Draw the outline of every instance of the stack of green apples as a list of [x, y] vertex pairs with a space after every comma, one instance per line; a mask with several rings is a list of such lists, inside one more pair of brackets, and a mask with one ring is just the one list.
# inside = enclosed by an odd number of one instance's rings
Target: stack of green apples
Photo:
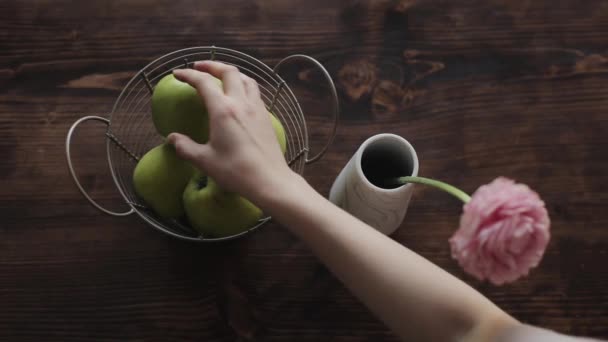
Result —
[[[178, 157], [172, 144], [165, 142], [149, 150], [139, 161], [134, 171], [133, 182], [136, 193], [158, 216], [167, 219], [187, 219], [191, 226], [205, 236], [216, 237], [232, 236], [246, 230], [256, 224], [263, 215], [262, 211], [249, 201], [235, 193], [225, 191], [212, 179], [185, 160]], [[160, 80], [154, 89], [151, 102], [153, 123], [158, 133], [165, 137], [174, 132], [185, 134], [198, 143], [206, 143], [209, 136], [209, 122], [207, 109], [201, 98], [193, 87], [176, 79], [173, 75], [169, 74]], [[273, 114], [269, 113], [279, 143], [284, 154], [286, 149], [285, 129]], [[217, 78], [218, 87], [222, 87], [222, 82]]]

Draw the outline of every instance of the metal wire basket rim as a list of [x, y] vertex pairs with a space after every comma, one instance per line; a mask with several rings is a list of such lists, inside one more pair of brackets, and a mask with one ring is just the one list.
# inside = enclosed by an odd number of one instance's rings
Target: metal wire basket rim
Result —
[[196, 242], [219, 242], [233, 240], [251, 233], [272, 219], [270, 216], [264, 218], [258, 221], [256, 225], [238, 234], [225, 237], [216, 238], [203, 236], [204, 235], [194, 236], [193, 237], [181, 235], [173, 231], [164, 228], [151, 220], [137, 209], [129, 203], [134, 209], [138, 216], [142, 218], [145, 222], [151, 225], [157, 229], [172, 236], [182, 240]]

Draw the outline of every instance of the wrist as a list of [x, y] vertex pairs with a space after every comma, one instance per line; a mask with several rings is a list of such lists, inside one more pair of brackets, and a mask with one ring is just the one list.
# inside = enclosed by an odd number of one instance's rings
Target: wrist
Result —
[[262, 191], [260, 191], [254, 200], [256, 203], [263, 211], [271, 216], [275, 216], [278, 210], [285, 206], [300, 200], [309, 192], [314, 190], [301, 175], [289, 170], [281, 175], [278, 175], [268, 182]]

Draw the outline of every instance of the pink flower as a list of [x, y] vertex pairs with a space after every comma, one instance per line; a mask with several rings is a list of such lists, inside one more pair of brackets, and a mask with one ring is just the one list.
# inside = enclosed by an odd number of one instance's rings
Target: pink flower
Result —
[[487, 185], [481, 186], [473, 195], [468, 203], [464, 205], [459, 228], [449, 241], [451, 246], [452, 257], [470, 274], [481, 280], [488, 280], [496, 285], [508, 283], [528, 274], [529, 270], [537, 266], [541, 260], [550, 238], [549, 226], [550, 222], [544, 203], [535, 192], [525, 185], [516, 183], [509, 179], [500, 177]]

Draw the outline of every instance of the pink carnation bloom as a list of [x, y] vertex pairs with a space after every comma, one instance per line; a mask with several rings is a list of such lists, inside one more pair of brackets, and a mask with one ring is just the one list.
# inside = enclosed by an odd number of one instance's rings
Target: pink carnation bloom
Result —
[[538, 265], [548, 244], [550, 236], [549, 228], [550, 222], [544, 203], [535, 192], [525, 185], [516, 183], [512, 180], [500, 177], [489, 184], [482, 186], [474, 193], [469, 202], [464, 205], [459, 228], [450, 239], [452, 257], [470, 274], [481, 280], [487, 280], [496, 285], [512, 282], [521, 277], [527, 275], [530, 269]]

